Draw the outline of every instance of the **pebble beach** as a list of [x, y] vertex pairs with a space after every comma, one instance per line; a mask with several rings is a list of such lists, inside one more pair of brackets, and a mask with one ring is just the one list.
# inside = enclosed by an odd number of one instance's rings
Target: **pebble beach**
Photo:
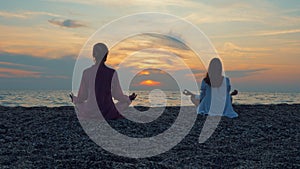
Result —
[[[92, 141], [82, 128], [77, 118], [74, 108], [70, 106], [48, 108], [50, 107], [6, 107], [0, 106], [0, 168], [300, 168], [300, 104], [279, 104], [275, 105], [234, 105], [234, 109], [238, 112], [239, 117], [234, 119], [223, 117], [213, 135], [205, 143], [198, 143], [199, 134], [207, 116], [198, 115], [195, 124], [187, 136], [176, 146], [164, 153], [156, 156], [145, 158], [131, 158], [119, 156], [106, 151]], [[168, 113], [155, 121], [156, 125], [152, 125], [141, 132], [137, 131], [132, 134], [133, 124], [124, 119], [109, 121], [109, 124], [125, 133], [131, 133], [132, 138], [136, 135], [142, 136], [146, 136], [154, 132], [161, 132], [174, 122], [178, 113], [179, 107], [167, 107], [164, 113]]]

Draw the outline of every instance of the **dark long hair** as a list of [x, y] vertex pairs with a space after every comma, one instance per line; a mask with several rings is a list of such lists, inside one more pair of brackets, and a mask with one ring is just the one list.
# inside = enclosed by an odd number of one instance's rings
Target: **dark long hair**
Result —
[[96, 63], [103, 62], [103, 64], [106, 60], [108, 54], [108, 50], [107, 46], [103, 43], [98, 43], [94, 45], [93, 48], [93, 56], [96, 62]]
[[208, 72], [207, 72], [205, 77], [204, 80], [209, 86], [211, 86], [211, 82], [210, 81]]
[[210, 62], [209, 66], [208, 71], [204, 80], [209, 86], [214, 87], [220, 87], [222, 85], [223, 79], [224, 78], [222, 74], [223, 69], [222, 68], [222, 64], [220, 59], [218, 58], [213, 58]]

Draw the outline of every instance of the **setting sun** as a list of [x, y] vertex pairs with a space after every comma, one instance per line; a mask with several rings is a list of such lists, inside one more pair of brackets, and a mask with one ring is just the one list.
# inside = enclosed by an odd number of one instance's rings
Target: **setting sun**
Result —
[[143, 81], [139, 83], [140, 85], [151, 86], [159, 86], [161, 83], [157, 81], [150, 80], [146, 80], [144, 81]]

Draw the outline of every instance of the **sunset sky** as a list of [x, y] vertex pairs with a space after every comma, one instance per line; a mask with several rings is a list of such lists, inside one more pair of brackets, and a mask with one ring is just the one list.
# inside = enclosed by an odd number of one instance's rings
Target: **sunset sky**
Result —
[[[151, 1], [141, 0], [118, 1], [112, 0], [108, 1], [98, 0], [10, 0], [1, 2], [0, 9], [0, 89], [71, 89], [72, 75], [76, 58], [84, 44], [93, 33], [106, 24], [114, 20], [127, 15], [143, 12], [160, 12], [170, 14], [185, 19], [195, 25], [205, 33], [215, 47], [223, 61], [226, 73], [231, 79], [233, 87], [243, 91], [265, 91], [300, 92], [300, 1], [296, 0], [249, 0], [245, 1], [233, 0], [220, 1], [216, 0], [189, 1], [175, 0], [155, 0]], [[129, 38], [121, 42], [112, 48], [108, 59], [108, 64], [117, 69], [118, 65], [128, 52], [138, 51], [140, 43], [153, 48], [163, 48], [183, 57], [196, 76], [197, 80], [203, 78], [205, 71], [204, 66], [194, 61], [193, 51], [186, 49], [184, 45], [167, 36], [142, 35]], [[149, 70], [151, 64], [160, 64], [161, 68], [177, 71], [181, 70], [174, 59], [172, 63], [156, 58], [163, 55], [154, 56], [148, 51], [139, 53], [140, 61], [132, 60], [130, 67], [142, 67]], [[152, 79], [145, 79], [139, 84], [147, 86], [152, 83], [155, 87], [163, 83]], [[150, 54], [152, 61], [148, 60]], [[152, 44], [159, 44], [159, 47]], [[157, 63], [159, 59], [162, 63]]]

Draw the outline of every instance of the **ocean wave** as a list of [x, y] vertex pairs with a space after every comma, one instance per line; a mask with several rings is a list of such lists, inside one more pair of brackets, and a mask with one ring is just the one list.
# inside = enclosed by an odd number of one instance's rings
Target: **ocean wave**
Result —
[[[19, 106], [28, 107], [44, 106], [51, 107], [69, 106], [73, 106], [68, 95], [71, 92], [67, 90], [40, 90], [36, 91], [32, 90], [0, 90], [0, 105], [4, 106], [13, 107]], [[300, 104], [300, 93], [284, 93], [250, 92], [240, 92], [237, 96], [233, 97], [233, 103], [238, 105], [245, 104], [249, 105], [250, 104], [254, 105], [259, 104]], [[172, 91], [165, 91], [165, 97], [159, 96], [151, 97], [155, 99], [154, 105], [149, 98], [149, 91], [131, 91], [130, 93], [134, 92], [138, 94], [138, 96], [131, 106], [161, 107], [166, 105], [167, 106], [191, 106], [193, 105], [189, 97], [185, 96], [182, 97], [182, 104], [181, 101], [181, 93]]]

